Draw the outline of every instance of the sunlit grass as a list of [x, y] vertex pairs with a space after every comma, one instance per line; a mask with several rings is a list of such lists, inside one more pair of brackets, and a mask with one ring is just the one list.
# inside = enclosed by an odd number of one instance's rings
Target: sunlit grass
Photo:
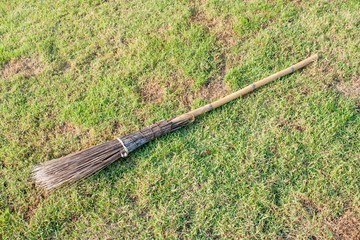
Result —
[[[358, 1], [151, 1], [0, 1], [0, 239], [76, 238], [107, 239], [130, 238], [186, 238], [305, 239], [356, 238], [360, 228], [359, 201], [360, 120], [359, 115], [360, 7]], [[321, 55], [319, 61], [298, 72], [285, 77], [197, 119], [194, 124], [142, 147], [125, 159], [118, 161], [96, 175], [50, 194], [37, 190], [28, 177], [35, 164], [68, 154], [142, 128], [160, 120], [169, 118], [205, 104], [220, 96], [215, 93], [227, 94], [300, 61], [314, 53]]]

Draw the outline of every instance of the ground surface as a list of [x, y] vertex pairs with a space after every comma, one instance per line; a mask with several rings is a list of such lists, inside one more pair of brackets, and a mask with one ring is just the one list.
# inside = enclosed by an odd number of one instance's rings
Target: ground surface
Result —
[[[133, 1], [0, 1], [0, 7], [0, 238], [8, 239], [23, 238], [31, 239], [46, 238], [72, 239], [76, 238], [105, 239], [128, 238], [209, 238], [280, 239], [360, 239], [360, 139], [360, 47], [360, 1], [297, 0], [289, 1], [171, 1], [167, 0]], [[98, 174], [78, 183], [49, 194], [36, 189], [29, 178], [32, 168], [37, 164], [114, 138], [205, 104], [304, 59], [314, 53], [321, 55], [319, 61], [300, 71], [276, 81], [197, 120], [194, 124], [144, 146], [126, 159], [116, 162]]]

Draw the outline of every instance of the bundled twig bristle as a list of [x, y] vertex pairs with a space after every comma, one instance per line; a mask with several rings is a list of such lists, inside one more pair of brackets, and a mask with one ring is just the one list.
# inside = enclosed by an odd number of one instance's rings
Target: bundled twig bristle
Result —
[[32, 174], [33, 178], [38, 185], [44, 189], [51, 190], [61, 186], [66, 183], [74, 182], [75, 181], [88, 176], [104, 168], [121, 157], [125, 157], [132, 151], [149, 141], [180, 128], [189, 123], [191, 119], [184, 120], [175, 122], [170, 120], [161, 121], [144, 129], [125, 136], [84, 150], [79, 152], [45, 162], [35, 168]]
[[33, 172], [33, 177], [35, 181], [39, 186], [48, 190], [58, 187], [68, 182], [72, 182], [92, 174], [120, 158], [121, 154], [124, 150], [123, 146], [120, 144], [118, 140], [112, 140], [110, 141], [76, 153], [60, 158], [51, 160], [43, 163], [35, 168]]

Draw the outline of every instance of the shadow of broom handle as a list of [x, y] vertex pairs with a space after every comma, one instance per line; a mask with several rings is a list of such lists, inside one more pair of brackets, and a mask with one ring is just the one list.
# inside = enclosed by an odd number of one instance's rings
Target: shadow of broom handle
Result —
[[186, 120], [193, 119], [196, 117], [214, 109], [221, 106], [250, 92], [268, 83], [273, 81], [286, 75], [294, 72], [306, 66], [312, 62], [318, 60], [318, 55], [316, 54], [292, 66], [274, 74], [261, 80], [256, 82], [225, 97], [199, 108], [179, 116], [171, 120], [173, 122], [183, 121]]

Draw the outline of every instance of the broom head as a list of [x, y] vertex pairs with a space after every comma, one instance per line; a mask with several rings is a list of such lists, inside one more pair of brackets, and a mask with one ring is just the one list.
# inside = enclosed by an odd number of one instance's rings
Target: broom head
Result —
[[152, 140], [182, 127], [193, 121], [193, 119], [189, 118], [173, 121], [173, 118], [168, 120], [163, 120], [144, 129], [130, 134], [84, 150], [79, 152], [45, 162], [35, 167], [32, 173], [32, 176], [35, 182], [42, 188], [48, 190], [52, 190], [61, 186], [66, 183], [70, 183], [91, 175], [97, 172], [122, 157], [126, 157], [131, 152], [142, 145]]

